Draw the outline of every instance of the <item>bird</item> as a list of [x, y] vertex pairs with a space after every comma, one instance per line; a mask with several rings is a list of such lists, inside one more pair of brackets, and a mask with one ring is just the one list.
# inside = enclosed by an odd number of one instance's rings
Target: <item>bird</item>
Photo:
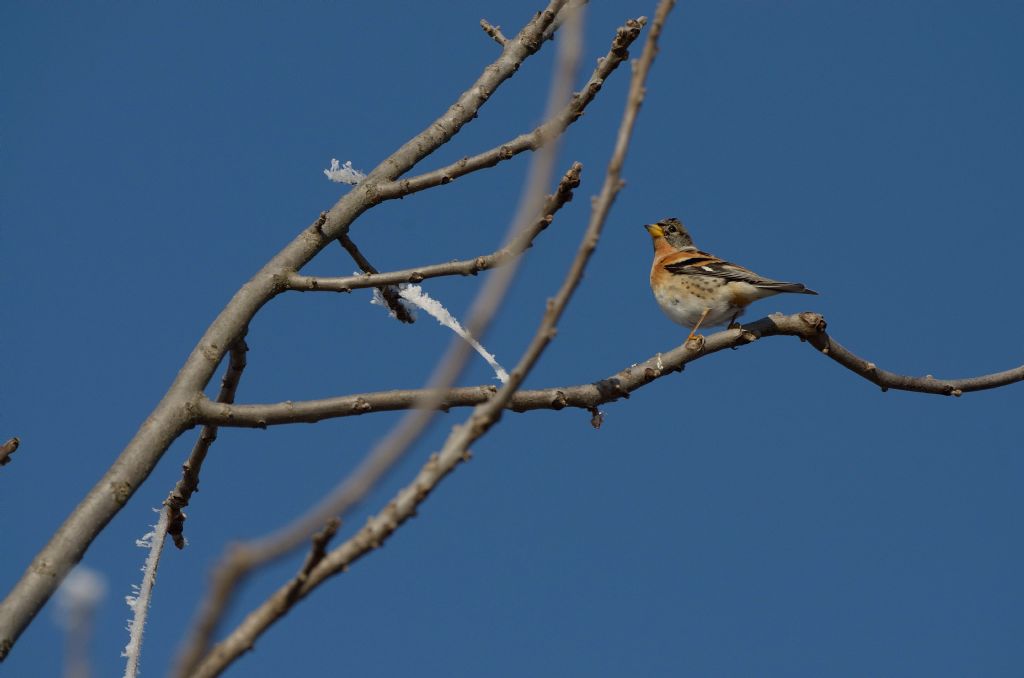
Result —
[[689, 233], [679, 219], [670, 217], [644, 227], [653, 239], [654, 257], [650, 275], [650, 284], [656, 300], [664, 313], [673, 321], [691, 329], [687, 342], [695, 338], [700, 327], [712, 327], [728, 323], [730, 327], [736, 326], [736, 320], [752, 302], [780, 293], [819, 294], [800, 283], [782, 282], [766, 278], [747, 269], [697, 249]]

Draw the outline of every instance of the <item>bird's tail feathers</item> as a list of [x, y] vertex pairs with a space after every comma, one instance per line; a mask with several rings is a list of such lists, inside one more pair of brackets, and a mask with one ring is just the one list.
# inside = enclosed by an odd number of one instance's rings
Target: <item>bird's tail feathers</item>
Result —
[[808, 288], [803, 283], [781, 282], [774, 282], [769, 284], [757, 285], [760, 287], [782, 293], [796, 293], [814, 295], [818, 295], [817, 292]]

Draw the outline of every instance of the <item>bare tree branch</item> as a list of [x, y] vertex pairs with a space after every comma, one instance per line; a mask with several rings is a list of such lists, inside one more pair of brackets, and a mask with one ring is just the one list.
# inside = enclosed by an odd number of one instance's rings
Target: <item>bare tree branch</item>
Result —
[[[424, 400], [384, 438], [342, 483], [304, 515], [269, 536], [233, 548], [229, 553], [229, 561], [218, 567], [213, 576], [214, 590], [202, 607], [196, 627], [179, 663], [179, 675], [193, 675], [197, 661], [206, 652], [212, 635], [237, 586], [250, 571], [281, 556], [299, 546], [316, 527], [333, 516], [342, 516], [368, 493], [420, 437], [436, 413], [435, 393], [452, 385], [461, 373], [468, 359], [469, 351], [465, 342], [454, 339], [431, 379], [431, 387]], [[531, 225], [548, 217], [569, 198], [568, 187], [562, 186], [546, 199], [542, 196], [554, 169], [555, 145], [551, 143], [535, 156], [527, 176], [523, 196], [506, 238], [506, 243], [517, 244], [528, 240]], [[569, 95], [582, 48], [582, 13], [574, 12], [560, 43], [548, 101], [548, 112], [561, 107]], [[482, 336], [500, 306], [516, 272], [518, 259], [513, 257], [510, 263], [488, 279], [471, 306], [467, 325], [470, 336]], [[223, 655], [226, 666], [245, 649], [235, 644], [236, 652]], [[562, 179], [569, 184], [579, 175], [575, 165]]]
[[[819, 314], [802, 313], [788, 316], [770, 316], [735, 329], [728, 329], [705, 337], [703, 348], [696, 344], [682, 345], [624, 369], [606, 378], [587, 384], [518, 391], [508, 403], [508, 409], [518, 412], [541, 409], [559, 410], [568, 407], [588, 409], [625, 397], [637, 389], [665, 375], [682, 370], [686, 364], [725, 349], [738, 348], [764, 337], [792, 336], [805, 340], [824, 355], [885, 390], [891, 389], [933, 394], [958, 396], [968, 392], [992, 389], [1024, 381], [1024, 365], [994, 374], [956, 379], [941, 379], [930, 376], [917, 377], [897, 374], [883, 369], [849, 351], [825, 332], [825, 321]], [[292, 423], [309, 423], [335, 418], [410, 408], [424, 394], [414, 389], [356, 394], [310, 401], [290, 401], [282, 403], [223, 406], [206, 400], [199, 407], [199, 418], [219, 425], [257, 428]], [[444, 410], [477, 405], [491, 399], [498, 390], [492, 384], [450, 389], [441, 397], [439, 407]]]
[[461, 127], [473, 119], [477, 110], [490, 98], [496, 88], [513, 75], [523, 61], [538, 51], [545, 40], [549, 39], [558, 14], [567, 5], [567, 0], [551, 0], [547, 8], [535, 16], [513, 39], [509, 40], [498, 60], [488, 67], [474, 85], [460, 96], [444, 115], [433, 122], [429, 127], [406, 143], [370, 173], [368, 179], [378, 180], [361, 182], [365, 193], [374, 196], [374, 203], [384, 199], [380, 191], [380, 182], [395, 180], [456, 135]]
[[[1001, 387], [1024, 380], [1024, 365], [997, 373], [982, 376], [952, 379], [938, 379], [929, 374], [922, 377], [903, 375], [880, 369], [872, 362], [862, 359], [831, 338], [825, 331], [826, 325], [824, 318], [815, 314], [805, 314], [798, 315], [806, 324], [813, 325], [813, 332], [799, 335], [806, 339], [808, 343], [833, 360], [857, 374], [881, 387], [883, 392], [891, 389], [915, 392], [959, 397], [964, 393]], [[767, 320], [777, 321], [780, 319], [773, 316]]]
[[[189, 503], [192, 494], [198, 490], [200, 470], [210, 447], [217, 437], [218, 426], [206, 424], [202, 428], [188, 459], [182, 467], [182, 477], [164, 502], [168, 516], [168, 532], [178, 549], [184, 548], [185, 544], [183, 533], [184, 522], [187, 517], [183, 510]], [[243, 337], [233, 344], [229, 356], [229, 362], [222, 380], [216, 402], [228, 404], [233, 403], [239, 382], [247, 363], [246, 357], [248, 347]]]
[[536, 150], [552, 139], [556, 138], [570, 125], [581, 117], [586, 107], [598, 93], [609, 75], [628, 57], [628, 49], [639, 33], [628, 25], [619, 28], [608, 53], [598, 60], [598, 64], [587, 83], [561, 111], [536, 128], [487, 151], [471, 157], [466, 157], [445, 167], [423, 174], [382, 185], [379, 190], [380, 200], [386, 200], [401, 197], [436, 186], [446, 184], [469, 173], [494, 166], [525, 151]]
[[1, 445], [0, 446], [0, 466], [5, 465], [11, 461], [11, 456], [20, 447], [20, 438], [16, 437], [12, 437]]
[[[178, 662], [177, 674], [183, 676], [190, 675], [208, 649], [217, 626], [237, 587], [252, 570], [289, 552], [306, 540], [310, 526], [320, 525], [332, 515], [337, 515], [353, 504], [394, 462], [425, 423], [425, 418], [438, 409], [437, 397], [445, 391], [430, 388], [418, 390], [421, 399], [412, 398], [407, 409], [421, 408], [420, 417], [398, 427], [350, 478], [351, 483], [340, 487], [336, 497], [327, 499], [302, 518], [265, 538], [230, 546], [211, 575], [210, 591], [204, 601]], [[549, 225], [560, 208], [572, 200], [574, 190], [579, 184], [582, 165], [577, 162], [563, 176], [555, 192], [545, 200], [540, 217], [527, 229], [513, 235], [508, 244], [494, 254], [507, 252], [506, 261], [518, 256], [531, 242], [530, 231]], [[439, 380], [446, 387], [453, 383], [454, 376], [448, 367], [430, 381], [436, 386]]]
[[[377, 287], [385, 303], [395, 318], [401, 322], [411, 324], [416, 320], [402, 302], [400, 297], [399, 290], [393, 285], [382, 285]], [[366, 258], [347, 234], [342, 234], [337, 241], [346, 250], [364, 273], [370, 275], [380, 273]]]
[[200, 339], [165, 395], [117, 459], [36, 556], [0, 606], [0, 661], [7, 655], [17, 639], [74, 564], [80, 560], [90, 543], [144, 482], [170, 444], [194, 422], [193, 407], [231, 345], [240, 337], [258, 310], [286, 287], [281, 283], [342, 234], [358, 216], [383, 200], [379, 188], [391, 183], [450, 140], [467, 123], [472, 120], [497, 88], [516, 72], [523, 61], [539, 50], [566, 0], [551, 0], [547, 8], [535, 16], [504, 48], [501, 54], [443, 115], [381, 162], [366, 178], [269, 261], [255, 276], [242, 286]]
[[572, 200], [573, 190], [579, 186], [582, 166], [578, 161], [565, 174], [554, 194], [549, 197], [542, 217], [507, 244], [490, 254], [470, 259], [441, 263], [410, 269], [360, 276], [334, 277], [322, 277], [293, 274], [287, 280], [288, 289], [299, 291], [317, 291], [348, 292], [357, 289], [404, 283], [418, 283], [428, 278], [459, 275], [475, 275], [479, 272], [504, 265], [532, 246], [534, 239], [552, 223], [555, 214], [566, 203]]
[[[478, 406], [465, 424], [454, 426], [440, 453], [433, 455], [414, 483], [403, 490], [388, 506], [384, 513], [375, 517], [354, 537], [330, 553], [301, 581], [297, 578], [287, 583], [256, 610], [233, 632], [213, 649], [210, 654], [197, 668], [194, 676], [216, 676], [229, 663], [252, 647], [256, 638], [293, 605], [326, 579], [344, 569], [352, 559], [352, 544], [356, 543], [361, 554], [377, 546], [415, 512], [415, 508], [441, 479], [469, 455], [468, 446], [483, 435], [498, 421], [505, 405], [528, 374], [553, 336], [557, 321], [576, 288], [597, 242], [610, 205], [621, 186], [619, 173], [641, 98], [634, 93], [641, 91], [654, 53], [653, 43], [674, 0], [663, 0], [659, 7], [657, 31], [652, 33], [639, 67], [634, 71], [634, 81], [617, 142], [602, 191], [593, 206], [591, 219], [576, 256], [556, 297], [550, 301], [537, 333], [508, 380], [492, 399]], [[639, 33], [647, 19], [627, 22], [627, 29]], [[376, 523], [380, 523], [380, 532], [372, 530]]]

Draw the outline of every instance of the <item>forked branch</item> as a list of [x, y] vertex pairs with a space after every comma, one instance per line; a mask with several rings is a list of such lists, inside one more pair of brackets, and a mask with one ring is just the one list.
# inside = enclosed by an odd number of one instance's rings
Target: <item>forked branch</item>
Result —
[[358, 289], [405, 283], [418, 283], [426, 279], [445, 276], [467, 276], [504, 265], [530, 248], [537, 236], [552, 223], [556, 212], [566, 203], [572, 199], [574, 189], [579, 186], [582, 167], [581, 163], [574, 163], [563, 177], [555, 193], [548, 197], [541, 217], [509, 243], [490, 254], [478, 256], [472, 259], [460, 260], [424, 266], [418, 268], [359, 276], [333, 277], [323, 277], [292, 274], [287, 279], [287, 288], [297, 291], [317, 291], [348, 292]]
[[[384, 284], [376, 286], [388, 308], [395, 318], [401, 322], [411, 324], [415, 320], [413, 316], [401, 301], [399, 288], [392, 284]], [[346, 233], [341, 235], [338, 240], [339, 244], [348, 252], [364, 274], [371, 275], [380, 273], [367, 259]]]
[[487, 151], [471, 157], [466, 157], [449, 165], [427, 173], [389, 183], [380, 187], [379, 196], [383, 200], [406, 196], [425, 189], [449, 183], [455, 179], [470, 173], [494, 166], [523, 152], [537, 149], [558, 136], [570, 125], [580, 118], [588, 104], [594, 99], [608, 77], [629, 55], [629, 48], [639, 35], [641, 28], [635, 21], [630, 21], [618, 29], [607, 55], [598, 59], [598, 64], [588, 81], [560, 112], [536, 128]]
[[[200, 472], [210, 447], [217, 438], [218, 426], [206, 423], [202, 428], [188, 459], [182, 467], [182, 476], [163, 504], [168, 514], [168, 532], [178, 549], [183, 549], [185, 545], [183, 529], [186, 516], [183, 509], [188, 506], [192, 494], [198, 490]], [[222, 379], [221, 387], [215, 402], [226, 404], [233, 404], [241, 376], [246, 366], [248, 347], [243, 337], [231, 347], [228, 366]]]

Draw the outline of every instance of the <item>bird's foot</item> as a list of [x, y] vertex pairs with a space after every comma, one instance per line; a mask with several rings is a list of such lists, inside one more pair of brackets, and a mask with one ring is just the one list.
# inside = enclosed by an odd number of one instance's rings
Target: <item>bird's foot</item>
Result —
[[697, 331], [707, 317], [711, 310], [711, 308], [707, 306], [703, 311], [700, 317], [694, 325], [684, 344], [689, 348], [696, 351], [699, 351], [703, 349], [705, 341], [703, 335], [697, 334]]

